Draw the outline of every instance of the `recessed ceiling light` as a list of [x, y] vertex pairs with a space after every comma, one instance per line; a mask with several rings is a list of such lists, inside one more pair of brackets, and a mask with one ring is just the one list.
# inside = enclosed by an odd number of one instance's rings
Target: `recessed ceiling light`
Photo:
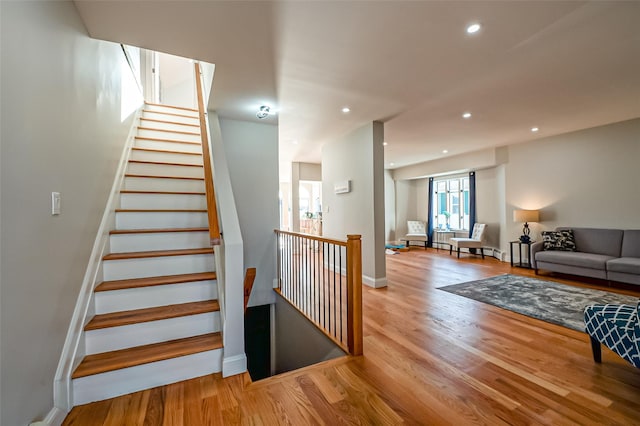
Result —
[[462, 117], [466, 119], [471, 118], [472, 114], [470, 112], [466, 112], [462, 114]]
[[538, 132], [539, 130], [539, 128], [537, 127], [532, 127], [531, 130], [531, 132]]
[[445, 154], [448, 153], [448, 149], [447, 151], [446, 149], [441, 152]]
[[387, 146], [389, 144], [387, 142], [383, 142], [383, 146]]
[[477, 32], [481, 29], [481, 25], [478, 23], [473, 23], [467, 27], [466, 32], [469, 34], [473, 34]]
[[298, 140], [292, 140], [292, 144], [297, 145], [298, 144]]
[[392, 162], [388, 164], [391, 166], [394, 166], [396, 164]]
[[344, 113], [349, 113], [351, 111], [349, 107], [343, 107], [341, 111]]

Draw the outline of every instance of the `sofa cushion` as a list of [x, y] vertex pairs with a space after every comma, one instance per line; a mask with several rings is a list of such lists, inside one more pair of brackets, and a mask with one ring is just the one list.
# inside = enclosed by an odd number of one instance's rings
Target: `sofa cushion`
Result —
[[585, 268], [605, 270], [605, 266], [608, 261], [615, 259], [614, 257], [590, 253], [561, 251], [539, 251], [535, 256], [536, 261], [553, 263]]
[[609, 271], [625, 273], [636, 274], [640, 274], [640, 257], [624, 257], [611, 260], [607, 262], [607, 270]]
[[621, 257], [631, 257], [640, 258], [640, 230], [625, 230], [624, 233], [622, 245]]
[[572, 230], [563, 230], [559, 231], [542, 231], [543, 245], [543, 250], [566, 251], [576, 251], [576, 246]]
[[621, 251], [623, 235], [624, 231], [617, 229], [583, 228], [568, 228], [560, 227], [555, 230], [566, 230], [570, 229], [573, 231], [577, 250], [581, 252], [598, 254], [615, 257], [621, 257]]

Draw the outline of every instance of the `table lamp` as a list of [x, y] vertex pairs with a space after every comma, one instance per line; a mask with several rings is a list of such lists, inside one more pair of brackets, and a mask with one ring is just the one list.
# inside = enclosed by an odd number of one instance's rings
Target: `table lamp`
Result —
[[513, 214], [514, 222], [524, 222], [523, 230], [523, 234], [519, 238], [522, 243], [530, 243], [530, 231], [529, 227], [528, 222], [539, 222], [539, 210], [514, 210]]

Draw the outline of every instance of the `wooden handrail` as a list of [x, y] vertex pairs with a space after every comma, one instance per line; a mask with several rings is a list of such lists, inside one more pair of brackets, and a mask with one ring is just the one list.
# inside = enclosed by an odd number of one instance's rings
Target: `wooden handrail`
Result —
[[201, 78], [201, 69], [199, 63], [195, 63], [195, 77], [198, 105], [203, 157], [205, 181], [205, 189], [207, 205], [210, 241], [211, 246], [220, 244], [220, 230], [218, 220], [215, 192], [213, 178], [213, 174], [211, 166], [211, 157], [209, 149], [209, 144], [206, 121], [204, 101]]
[[244, 311], [246, 312], [251, 292], [254, 282], [256, 274], [256, 268], [248, 268], [245, 275], [244, 284]]
[[347, 245], [347, 240], [332, 239], [314, 235], [296, 232], [285, 231], [276, 229], [277, 230], [273, 230], [278, 234], [289, 235], [303, 237], [306, 239], [338, 245], [346, 247]]
[[[275, 230], [277, 241], [277, 265], [278, 287], [274, 290], [329, 338], [348, 353], [355, 356], [362, 355], [363, 351], [362, 292], [362, 248], [360, 235], [348, 235], [346, 240], [339, 240], [294, 232]], [[330, 245], [325, 252], [325, 244]], [[339, 253], [346, 253], [346, 258]], [[346, 264], [341, 261], [346, 259]]]

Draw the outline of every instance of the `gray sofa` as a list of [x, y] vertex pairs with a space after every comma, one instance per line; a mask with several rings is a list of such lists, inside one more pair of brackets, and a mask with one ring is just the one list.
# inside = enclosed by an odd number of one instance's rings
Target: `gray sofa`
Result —
[[585, 276], [640, 285], [640, 230], [624, 230], [612, 229], [559, 227], [555, 230], [573, 230], [575, 241], [576, 251], [543, 251], [543, 242], [537, 242], [531, 245], [530, 257], [532, 265], [537, 275], [539, 269], [575, 275]]

